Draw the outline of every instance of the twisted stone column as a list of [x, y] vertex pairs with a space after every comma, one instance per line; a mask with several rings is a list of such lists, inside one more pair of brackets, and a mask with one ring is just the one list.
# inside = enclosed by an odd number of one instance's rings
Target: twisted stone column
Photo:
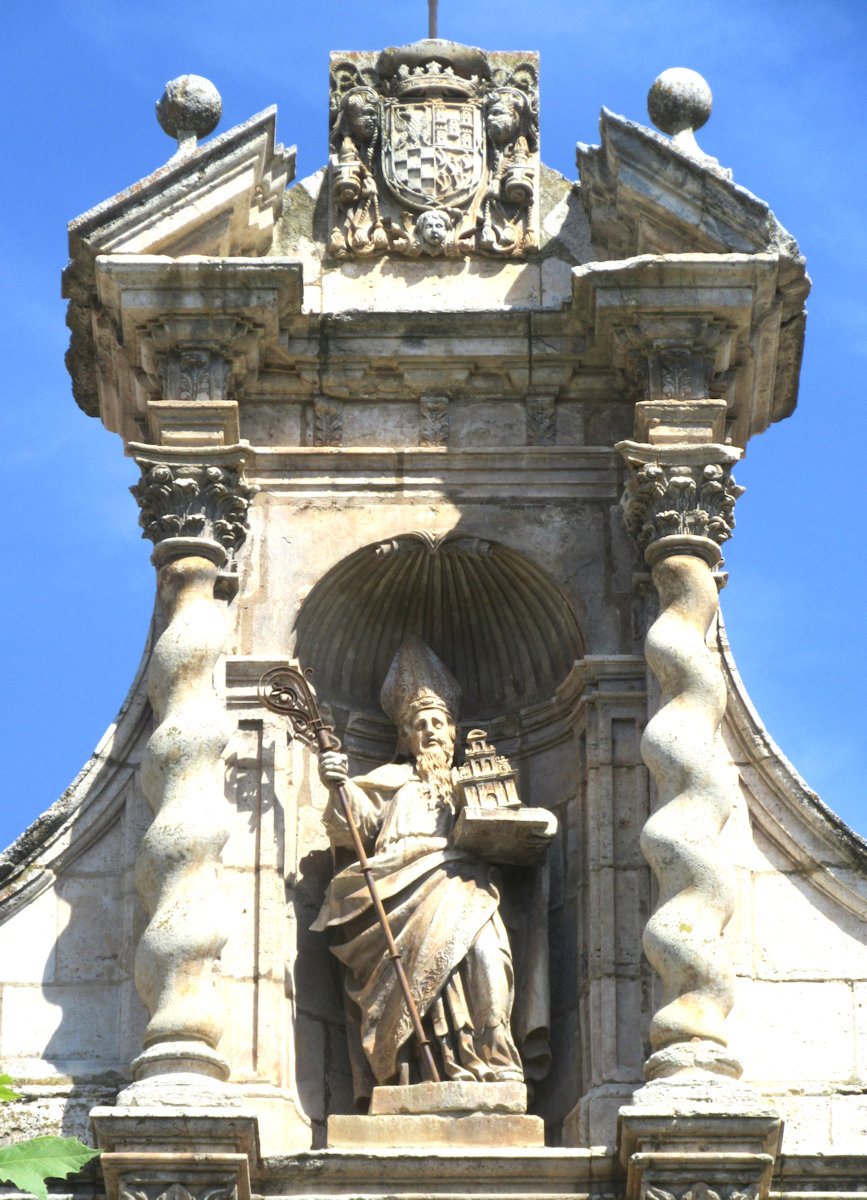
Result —
[[229, 1074], [229, 1063], [217, 1052], [224, 1020], [219, 988], [218, 959], [226, 938], [220, 886], [221, 853], [229, 832], [224, 794], [222, 756], [232, 730], [213, 684], [213, 673], [225, 641], [225, 606], [214, 596], [219, 569], [243, 539], [250, 491], [239, 477], [238, 462], [177, 461], [177, 451], [170, 462], [165, 456], [136, 459], [144, 478], [132, 491], [140, 505], [144, 536], [154, 539], [158, 594], [167, 624], [155, 647], [147, 681], [156, 724], [141, 763], [141, 786], [154, 814], [136, 861], [136, 885], [149, 919], [135, 955], [135, 983], [151, 1017], [143, 1038], [144, 1052], [132, 1063], [136, 1082], [119, 1097], [119, 1102], [191, 1102], [191, 1087], [213, 1091]]
[[742, 1069], [728, 1052], [724, 1022], [734, 1003], [734, 973], [720, 937], [734, 909], [734, 871], [720, 851], [719, 836], [732, 810], [736, 779], [723, 754], [719, 729], [726, 706], [725, 684], [717, 664], [706, 646], [706, 636], [718, 609], [717, 588], [711, 571], [721, 560], [719, 544], [732, 534], [734, 503], [740, 491], [729, 472], [740, 452], [715, 444], [658, 447], [622, 441], [617, 448], [630, 465], [631, 475], [624, 498], [628, 527], [648, 561], [660, 602], [660, 614], [648, 633], [645, 646], [647, 661], [660, 685], [661, 701], [642, 738], [642, 755], [656, 782], [659, 804], [642, 831], [641, 847], [659, 883], [659, 904], [646, 927], [643, 940], [646, 955], [663, 982], [663, 1000], [649, 1027], [652, 1053], [644, 1068], [648, 1079], [699, 1071], [737, 1077]]

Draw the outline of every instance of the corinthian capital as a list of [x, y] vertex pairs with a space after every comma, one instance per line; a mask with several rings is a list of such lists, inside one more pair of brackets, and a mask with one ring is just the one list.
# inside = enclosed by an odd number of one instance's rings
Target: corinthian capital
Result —
[[150, 452], [134, 456], [142, 474], [141, 481], [130, 489], [141, 509], [139, 520], [144, 536], [154, 542], [156, 555], [162, 544], [170, 539], [179, 550], [179, 541], [191, 542], [185, 553], [202, 553], [223, 561], [243, 543], [247, 529], [247, 512], [255, 489], [247, 485], [243, 477], [243, 457], [235, 453], [232, 458], [214, 455], [210, 461], [158, 454], [153, 447], [137, 446], [133, 449]]
[[720, 561], [720, 545], [733, 535], [735, 502], [744, 490], [732, 479], [731, 468], [740, 457], [740, 450], [717, 444], [659, 446], [623, 441], [615, 447], [629, 465], [630, 475], [622, 499], [627, 529], [650, 564], [671, 553], [694, 553], [714, 565]]

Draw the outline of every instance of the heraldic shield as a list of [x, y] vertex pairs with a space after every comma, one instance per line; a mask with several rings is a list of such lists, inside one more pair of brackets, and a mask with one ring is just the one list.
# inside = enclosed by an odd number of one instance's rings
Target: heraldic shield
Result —
[[485, 175], [486, 157], [481, 111], [479, 104], [456, 102], [437, 98], [428, 100], [385, 101], [385, 131], [381, 160], [384, 179], [388, 187], [399, 200], [415, 209], [463, 204], [475, 195]]

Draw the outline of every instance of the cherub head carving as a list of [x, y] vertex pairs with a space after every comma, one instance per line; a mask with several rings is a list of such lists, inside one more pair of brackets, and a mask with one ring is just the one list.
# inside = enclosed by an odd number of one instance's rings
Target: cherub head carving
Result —
[[433, 254], [444, 247], [452, 227], [451, 219], [448, 213], [441, 209], [432, 209], [421, 213], [416, 222], [415, 229], [422, 247]]

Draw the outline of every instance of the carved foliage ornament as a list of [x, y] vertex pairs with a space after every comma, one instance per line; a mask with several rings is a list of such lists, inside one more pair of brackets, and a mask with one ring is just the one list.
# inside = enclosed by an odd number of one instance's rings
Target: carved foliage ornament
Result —
[[141, 509], [139, 520], [144, 536], [156, 544], [168, 537], [194, 537], [207, 538], [219, 543], [228, 550], [237, 549], [245, 538], [248, 506], [255, 490], [246, 484], [235, 467], [222, 465], [163, 463], [136, 457], [136, 462], [142, 472], [142, 480], [130, 489]]
[[313, 441], [315, 446], [338, 446], [342, 445], [343, 429], [343, 412], [342, 405], [338, 403], [329, 403], [318, 399], [314, 406], [313, 431]]
[[694, 535], [710, 539], [719, 545], [730, 538], [735, 525], [734, 512], [736, 499], [745, 491], [731, 477], [731, 463], [666, 464], [659, 462], [646, 462], [627, 454], [631, 473], [623, 498], [627, 529], [642, 551], [661, 538], [673, 535]]
[[641, 1190], [641, 1200], [758, 1200], [759, 1189], [757, 1184], [714, 1184], [713, 1188], [701, 1180], [684, 1186], [667, 1189], [654, 1184], [644, 1183]]
[[147, 1183], [123, 1183], [119, 1190], [119, 1200], [237, 1200], [238, 1188], [232, 1183], [215, 1183], [203, 1186], [195, 1191], [177, 1182], [168, 1184], [162, 1181]]
[[161, 365], [166, 398], [186, 402], [202, 402], [227, 399], [230, 374], [230, 363], [219, 353], [205, 349], [183, 349], [171, 353]]
[[384, 255], [462, 257], [475, 253], [519, 258], [538, 247], [538, 142], [537, 55], [490, 53], [446, 41], [429, 40], [375, 54], [333, 55], [331, 65], [330, 192], [330, 250], [336, 257]]
[[423, 447], [440, 447], [448, 445], [449, 437], [449, 398], [444, 396], [423, 396], [420, 400], [420, 417], [419, 444]]
[[554, 445], [556, 441], [556, 405], [554, 395], [526, 397], [526, 409], [527, 419], [526, 424], [528, 445]]

